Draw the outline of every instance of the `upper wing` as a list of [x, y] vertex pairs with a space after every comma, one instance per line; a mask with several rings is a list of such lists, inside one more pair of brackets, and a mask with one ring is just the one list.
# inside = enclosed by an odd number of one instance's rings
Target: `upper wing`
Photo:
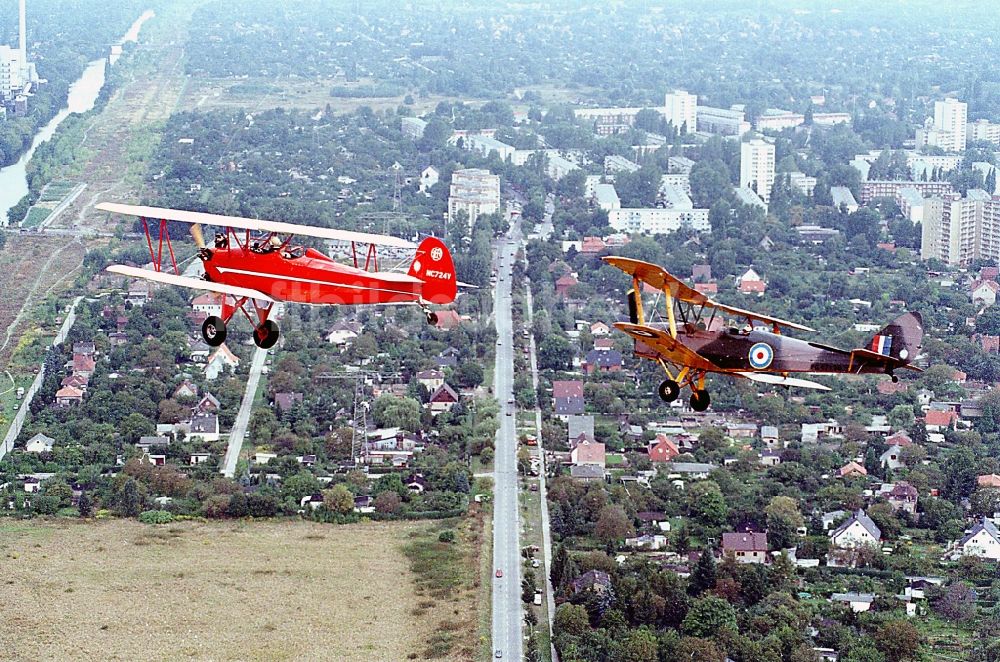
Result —
[[832, 390], [828, 386], [808, 380], [790, 377], [769, 373], [739, 372], [733, 374], [758, 382], [782, 386], [807, 388], [826, 391]]
[[272, 297], [257, 290], [248, 288], [228, 285], [182, 276], [121, 265], [112, 265], [107, 267], [107, 271], [126, 276], [146, 279], [151, 281], [194, 289], [202, 290], [231, 295], [237, 297], [244, 297], [267, 301], [275, 301]]
[[120, 214], [188, 223], [237, 228], [249, 230], [309, 236], [330, 240], [371, 244], [400, 248], [415, 249], [416, 245], [409, 241], [391, 236], [357, 232], [263, 220], [251, 219], [198, 212], [146, 206], [139, 206], [104, 202], [96, 205], [96, 209]]
[[714, 308], [729, 314], [778, 326], [805, 331], [814, 331], [814, 329], [789, 321], [726, 305], [713, 300], [687, 285], [660, 267], [647, 262], [616, 256], [605, 256], [602, 260], [628, 274], [661, 290], [668, 290], [673, 297], [682, 302]]
[[601, 259], [605, 262], [642, 281], [648, 283], [657, 289], [662, 290], [668, 289], [673, 297], [681, 301], [698, 305], [710, 303], [710, 299], [705, 295], [690, 287], [674, 276], [665, 271], [662, 267], [646, 262], [618, 256], [606, 256]]
[[717, 371], [717, 366], [669, 335], [666, 331], [649, 326], [618, 322], [614, 326], [634, 338], [641, 341], [660, 354], [664, 360], [689, 367], [695, 369]]

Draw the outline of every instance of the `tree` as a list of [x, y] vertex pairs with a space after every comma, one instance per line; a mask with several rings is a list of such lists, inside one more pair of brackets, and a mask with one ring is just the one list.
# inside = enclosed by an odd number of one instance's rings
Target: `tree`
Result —
[[961, 447], [953, 450], [944, 466], [945, 476], [945, 481], [942, 491], [942, 496], [956, 503], [963, 498], [971, 495], [976, 488], [977, 484], [978, 470], [977, 463], [974, 453], [968, 448]]
[[353, 511], [354, 507], [354, 495], [342, 484], [338, 484], [322, 492], [324, 507], [329, 511], [340, 514], [347, 514]]
[[118, 502], [118, 509], [120, 514], [124, 517], [137, 517], [140, 513], [142, 509], [142, 500], [139, 491], [139, 486], [135, 479], [130, 477], [125, 482], [121, 490]]
[[695, 637], [682, 637], [676, 646], [674, 657], [668, 659], [680, 660], [686, 662], [724, 662], [725, 656], [715, 643], [709, 640]]
[[898, 619], [887, 622], [880, 626], [875, 637], [876, 646], [885, 656], [887, 662], [901, 662], [916, 659], [920, 649], [921, 637], [919, 630], [908, 621]]
[[728, 507], [725, 499], [718, 484], [710, 479], [696, 483], [688, 490], [688, 503], [690, 513], [703, 525], [709, 527], [717, 527], [725, 524], [728, 516]]
[[578, 636], [589, 630], [589, 618], [586, 609], [581, 605], [577, 605], [569, 603], [563, 603], [556, 610], [553, 626], [554, 632], [556, 636], [564, 634]]
[[420, 403], [412, 398], [406, 397], [398, 397], [390, 395], [382, 395], [375, 400], [372, 410], [373, 416], [377, 424], [383, 427], [395, 427], [414, 432], [420, 430], [420, 418], [421, 410]]
[[390, 491], [385, 491], [374, 498], [374, 507], [377, 512], [387, 514], [394, 514], [399, 512], [402, 501], [400, 497], [396, 492]]
[[689, 592], [693, 595], [699, 595], [705, 591], [711, 589], [716, 584], [717, 570], [715, 560], [711, 550], [704, 549], [701, 554], [690, 577], [689, 586]]
[[798, 528], [804, 526], [804, 519], [795, 500], [786, 496], [774, 496], [765, 509], [767, 525], [768, 540], [773, 549], [784, 549], [793, 546]]
[[569, 558], [568, 552], [564, 544], [559, 544], [554, 555], [553, 553], [550, 571], [550, 580], [553, 586], [557, 587], [561, 586], [562, 582], [563, 573]]
[[573, 359], [574, 351], [568, 340], [560, 333], [552, 333], [545, 338], [538, 347], [538, 368], [545, 370], [565, 370]]
[[965, 582], [959, 581], [951, 584], [945, 588], [933, 591], [929, 597], [933, 610], [941, 616], [955, 622], [961, 622], [969, 619], [976, 614], [976, 592]]
[[245, 493], [241, 490], [232, 494], [227, 505], [226, 510], [227, 515], [232, 518], [239, 518], [246, 517], [249, 513], [249, 506], [248, 499]]
[[81, 493], [78, 502], [78, 510], [80, 518], [88, 518], [92, 513], [92, 502], [90, 497], [85, 491]]
[[599, 540], [609, 545], [620, 541], [635, 534], [632, 523], [621, 506], [615, 505], [608, 505], [601, 509], [595, 528], [595, 534]]
[[732, 605], [722, 598], [712, 595], [707, 595], [696, 599], [692, 604], [682, 624], [682, 631], [687, 635], [710, 638], [717, 635], [724, 629], [737, 631], [737, 617], [736, 612]]
[[878, 650], [870, 638], [866, 637], [853, 640], [846, 653], [842, 658], [847, 662], [887, 662], [884, 654]]

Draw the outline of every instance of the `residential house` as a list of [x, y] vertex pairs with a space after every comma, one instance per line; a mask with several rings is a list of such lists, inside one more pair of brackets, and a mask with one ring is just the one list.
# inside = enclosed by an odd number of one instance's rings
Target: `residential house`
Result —
[[847, 549], [860, 547], [866, 545], [878, 545], [881, 541], [881, 532], [879, 528], [867, 515], [863, 509], [858, 509], [852, 516], [829, 534], [831, 545], [835, 547]]
[[908, 483], [902, 481], [897, 483], [888, 491], [882, 494], [887, 500], [894, 512], [902, 510], [912, 515], [916, 515], [916, 508], [918, 497], [918, 492], [916, 488]]
[[459, 396], [448, 384], [444, 383], [434, 391], [430, 397], [428, 404], [430, 411], [435, 414], [451, 410], [459, 401]]
[[95, 342], [90, 341], [82, 341], [73, 343], [72, 351], [74, 355], [80, 355], [93, 356], [96, 352]]
[[457, 366], [458, 358], [460, 354], [459, 350], [453, 347], [448, 347], [439, 354], [435, 359], [436, 364], [440, 368]]
[[684, 462], [672, 462], [665, 466], [669, 476], [678, 476], [676, 477], [699, 480], [707, 478], [711, 472], [718, 468], [716, 465], [708, 463]]
[[572, 450], [570, 454], [572, 464], [577, 466], [588, 464], [598, 465], [603, 469], [606, 465], [605, 444], [585, 439], [576, 445]]
[[711, 266], [708, 264], [696, 264], [692, 266], [692, 282], [708, 282], [712, 281], [712, 275]]
[[766, 289], [766, 284], [756, 272], [753, 268], [749, 268], [747, 271], [736, 279], [737, 288], [741, 293], [762, 295]]
[[210, 346], [201, 339], [194, 339], [188, 338], [188, 357], [191, 362], [201, 364], [207, 362], [212, 351]]
[[199, 391], [197, 385], [186, 378], [173, 392], [172, 397], [175, 398], [194, 398], [198, 396]]
[[569, 293], [569, 290], [578, 284], [578, 279], [571, 273], [567, 273], [562, 276], [556, 281], [555, 286], [556, 293], [559, 297], [564, 299], [568, 297]]
[[840, 478], [857, 477], [863, 477], [868, 475], [866, 468], [857, 462], [852, 460], [838, 470]]
[[205, 442], [217, 442], [220, 438], [220, 432], [218, 416], [214, 414], [200, 414], [192, 417], [190, 425], [190, 438], [199, 437]]
[[779, 465], [782, 460], [780, 452], [775, 450], [763, 450], [760, 455], [759, 462], [763, 467], [771, 467]]
[[72, 359], [71, 370], [73, 375], [84, 377], [88, 379], [93, 375], [96, 365], [95, 361], [90, 354], [74, 354]]
[[47, 436], [42, 433], [37, 433], [26, 442], [25, 452], [38, 454], [43, 453], [52, 452], [54, 443], [54, 439]]
[[602, 466], [595, 464], [583, 464], [581, 465], [575, 465], [571, 467], [570, 474], [572, 478], [582, 480], [586, 482], [597, 481], [603, 481], [605, 476], [605, 470]]
[[84, 392], [86, 392], [89, 385], [89, 380], [87, 377], [80, 375], [68, 375], [62, 379], [60, 386], [63, 387], [71, 387], [76, 388]]
[[997, 293], [1000, 292], [1000, 286], [997, 282], [989, 280], [977, 281], [973, 282], [970, 293], [973, 304], [977, 306], [992, 306], [996, 303]]
[[568, 439], [571, 445], [582, 436], [592, 441], [596, 440], [594, 429], [594, 416], [590, 415], [572, 415], [567, 417], [568, 433]]
[[829, 512], [823, 513], [821, 517], [823, 531], [829, 531], [836, 524], [848, 516], [849, 512], [842, 510], [835, 510]]
[[773, 449], [779, 446], [779, 431], [777, 426], [769, 425], [765, 425], [761, 427], [760, 432], [761, 439], [768, 449]]
[[592, 592], [600, 596], [604, 596], [610, 592], [612, 587], [611, 577], [605, 572], [600, 570], [590, 570], [579, 577], [572, 582], [572, 590], [574, 594], [578, 594], [582, 592]]
[[443, 371], [433, 369], [421, 371], [416, 373], [415, 378], [418, 383], [426, 388], [430, 392], [434, 392], [444, 384], [445, 378]]
[[215, 398], [211, 393], [206, 392], [199, 401], [194, 410], [195, 413], [211, 413], [218, 412], [220, 408], [220, 404], [217, 398]]
[[137, 280], [130, 284], [125, 300], [126, 304], [141, 307], [149, 300], [150, 294], [150, 284], [142, 280]]
[[83, 391], [74, 387], [63, 387], [57, 391], [55, 395], [56, 399], [56, 404], [59, 406], [68, 406], [80, 403], [83, 401]]
[[755, 437], [757, 434], [758, 428], [756, 424], [752, 423], [726, 423], [725, 427], [727, 436], [731, 437], [733, 439], [749, 439]]
[[413, 474], [405, 479], [404, 483], [409, 491], [415, 493], [423, 493], [429, 488], [429, 484], [422, 474]]
[[189, 459], [189, 465], [198, 465], [207, 462], [211, 458], [211, 454], [207, 452], [196, 452], [190, 454]]
[[589, 351], [586, 355], [582, 367], [585, 374], [592, 375], [596, 372], [603, 373], [615, 373], [621, 371], [623, 362], [622, 354], [618, 351], [613, 349], [605, 350], [595, 348]]
[[839, 603], [850, 607], [853, 612], [858, 613], [866, 612], [870, 610], [875, 599], [875, 595], [870, 593], [836, 593], [831, 596], [830, 601], [834, 603]]
[[325, 337], [327, 342], [335, 345], [342, 346], [346, 345], [358, 337], [362, 332], [362, 325], [354, 321], [340, 321], [333, 325], [327, 333]]
[[880, 455], [879, 459], [882, 466], [891, 470], [896, 470], [905, 466], [901, 459], [901, 454], [902, 448], [897, 445], [892, 445]]
[[579, 415], [584, 413], [584, 405], [583, 382], [578, 380], [562, 381], [553, 381], [553, 401], [556, 415], [564, 420], [571, 415]]
[[240, 361], [238, 357], [229, 350], [227, 346], [224, 344], [217, 348], [208, 360], [205, 369], [205, 375], [207, 380], [214, 380], [229, 369], [235, 370], [238, 366]]
[[1000, 532], [991, 520], [984, 517], [956, 543], [959, 556], [974, 556], [995, 561], [1000, 560]]
[[659, 551], [666, 548], [667, 544], [667, 540], [666, 536], [657, 534], [647, 534], [631, 538], [626, 538], [624, 542], [626, 548], [638, 551]]
[[987, 474], [983, 475], [978, 475], [977, 482], [978, 487], [996, 488], [1000, 489], [1000, 475], [996, 474]]
[[[223, 294], [211, 292], [207, 292], [197, 296], [192, 300], [191, 305], [192, 310], [207, 316], [212, 316], [221, 317], [223, 306]], [[235, 301], [230, 297], [229, 305], [234, 305]]]
[[602, 321], [598, 321], [590, 324], [590, 332], [595, 338], [598, 337], [608, 336], [610, 332], [610, 327]]
[[723, 532], [722, 551], [723, 555], [732, 555], [737, 563], [769, 563], [767, 534], [750, 532]]
[[914, 445], [912, 440], [904, 431], [897, 431], [897, 432], [889, 436], [885, 439], [885, 443], [889, 446], [896, 445], [902, 448]]
[[949, 409], [945, 410], [931, 409], [925, 414], [925, 427], [928, 432], [943, 432], [948, 429], [959, 420], [958, 414], [953, 410]]
[[282, 393], [275, 393], [274, 402], [276, 409], [280, 412], [285, 412], [290, 410], [303, 402], [303, 394], [300, 392], [280, 392]]
[[668, 533], [671, 529], [670, 521], [664, 512], [654, 511], [641, 511], [635, 515], [642, 525], [649, 526], [657, 530]]
[[33, 477], [28, 477], [24, 479], [24, 489], [25, 493], [38, 493], [40, 490], [41, 481], [37, 478]]
[[676, 443], [665, 435], [661, 433], [657, 435], [655, 439], [649, 443], [648, 450], [648, 455], [652, 463], [671, 462], [681, 453]]
[[463, 320], [463, 319], [456, 310], [449, 309], [435, 311], [438, 319], [434, 327], [440, 330], [448, 331], [458, 327]]
[[266, 464], [272, 460], [277, 458], [277, 454], [273, 453], [265, 452], [256, 452], [253, 458], [254, 465]]

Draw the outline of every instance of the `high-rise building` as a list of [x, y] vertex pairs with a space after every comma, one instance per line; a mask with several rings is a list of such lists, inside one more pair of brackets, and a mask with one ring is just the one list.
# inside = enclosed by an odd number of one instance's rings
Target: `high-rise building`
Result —
[[934, 111], [934, 128], [939, 131], [943, 131], [952, 134], [953, 151], [964, 151], [966, 147], [967, 115], [967, 104], [952, 98], [948, 98], [942, 101], [936, 101]]
[[454, 221], [459, 211], [465, 211], [468, 217], [469, 227], [473, 227], [480, 214], [497, 213], [500, 209], [500, 177], [484, 169], [462, 169], [453, 172], [448, 203], [448, 221]]
[[7, 103], [11, 102], [23, 90], [24, 82], [22, 76], [24, 68], [22, 64], [20, 51], [5, 45], [0, 45], [0, 101]]
[[956, 194], [931, 198], [924, 201], [922, 229], [921, 258], [926, 259], [935, 258], [952, 265], [966, 264], [979, 259], [997, 261], [1000, 257], [1000, 196], [992, 196], [979, 189], [970, 189], [964, 198]]
[[665, 95], [665, 102], [664, 113], [665, 119], [682, 133], [694, 133], [697, 129], [697, 96], [682, 90], [676, 90]]
[[775, 175], [775, 149], [774, 145], [759, 138], [755, 138], [741, 144], [740, 175], [740, 187], [745, 187], [755, 191], [764, 202], [768, 204]]
[[987, 141], [1000, 146], [1000, 124], [993, 123], [983, 118], [967, 124], [967, 140]]

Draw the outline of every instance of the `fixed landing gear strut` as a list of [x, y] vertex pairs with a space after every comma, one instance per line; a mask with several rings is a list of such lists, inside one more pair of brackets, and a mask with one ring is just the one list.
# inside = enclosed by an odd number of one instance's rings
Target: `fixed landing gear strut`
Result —
[[675, 377], [666, 363], [661, 360], [661, 366], [668, 377], [658, 386], [657, 393], [664, 402], [670, 403], [675, 401], [679, 396], [681, 389], [690, 386], [691, 392], [689, 403], [693, 411], [700, 412], [707, 410], [710, 404], [710, 395], [704, 385], [705, 377], [704, 371], [692, 371], [685, 366]]
[[231, 304], [227, 296], [223, 303], [223, 316], [209, 316], [202, 325], [202, 336], [205, 342], [211, 347], [218, 347], [225, 342], [227, 335], [227, 324], [237, 310], [241, 310], [254, 327], [253, 339], [255, 344], [262, 349], [269, 349], [276, 344], [280, 336], [279, 327], [273, 320], [267, 319], [274, 303], [265, 307], [259, 306], [254, 300], [253, 304], [260, 322], [256, 324], [244, 308], [247, 298], [242, 298]]

